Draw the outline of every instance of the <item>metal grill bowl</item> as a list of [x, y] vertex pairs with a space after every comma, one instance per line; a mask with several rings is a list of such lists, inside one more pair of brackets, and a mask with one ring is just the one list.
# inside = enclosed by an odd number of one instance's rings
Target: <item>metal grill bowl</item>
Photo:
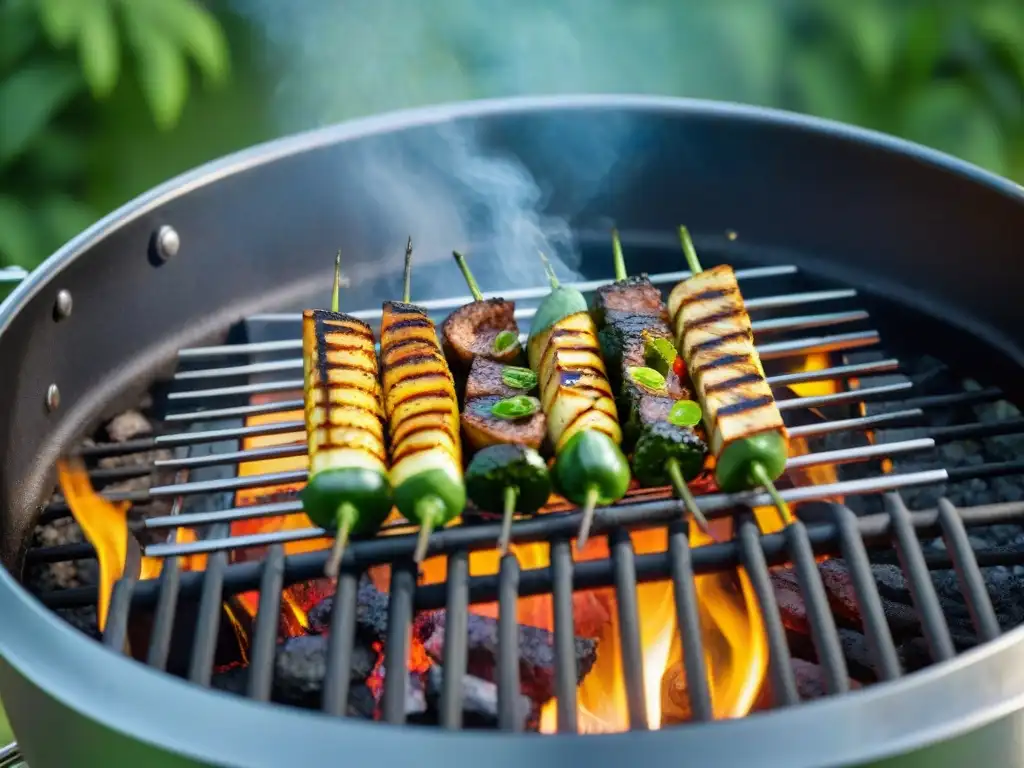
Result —
[[[703, 766], [1021, 765], [1018, 731], [1024, 724], [1024, 629], [922, 672], [828, 700], [731, 721], [620, 735], [536, 737], [379, 726], [268, 706], [198, 688], [130, 661], [79, 635], [29, 596], [15, 581], [39, 507], [53, 485], [54, 460], [103, 416], [136, 397], [172, 367], [179, 348], [224, 342], [231, 323], [254, 312], [300, 308], [321, 290], [330, 273], [323, 257], [343, 245], [366, 307], [393, 293], [398, 283], [381, 254], [397, 254], [408, 232], [416, 233], [424, 259], [445, 257], [452, 244], [421, 205], [407, 209], [371, 185], [366, 156], [418, 145], [444, 123], [472, 124], [484, 146], [517, 155], [550, 194], [549, 211], [570, 216], [582, 239], [614, 220], [637, 237], [672, 231], [682, 218], [693, 223], [699, 246], [714, 247], [739, 264], [791, 264], [940, 320], [950, 329], [950, 355], [983, 359], [1010, 398], [1021, 401], [1020, 245], [1024, 240], [1024, 194], [1018, 186], [936, 153], [877, 134], [773, 111], [639, 96], [512, 100], [426, 109], [346, 124], [259, 146], [174, 180], [121, 209], [67, 245], [13, 292], [0, 310], [0, 560], [0, 690], [27, 756], [35, 766], [73, 764], [270, 766], [346, 758], [367, 766], [444, 765], [673, 764], [691, 759]], [[580, 164], [560, 161], [570, 142], [591, 147], [607, 132], [634, 137], [616, 175], [580, 202]], [[429, 166], [408, 158], [410, 178], [429, 185]], [[75, 296], [71, 316], [53, 312], [61, 289]], [[583, 276], [606, 271], [584, 261]], [[160, 232], [173, 226], [178, 247]], [[737, 242], [714, 234], [740, 232]], [[59, 404], [46, 394], [58, 386]]]

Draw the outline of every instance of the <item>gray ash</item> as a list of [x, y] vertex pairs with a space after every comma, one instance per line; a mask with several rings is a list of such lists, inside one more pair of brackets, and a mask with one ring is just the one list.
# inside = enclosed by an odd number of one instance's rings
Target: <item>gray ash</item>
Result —
[[[94, 558], [32, 565], [26, 568], [24, 579], [30, 590], [38, 592], [98, 585], [98, 561]], [[148, 414], [151, 404], [147, 397], [137, 408], [122, 412], [104, 424], [93, 437], [83, 440], [82, 448], [102, 443], [122, 443], [150, 436], [161, 430], [161, 423]], [[79, 525], [71, 516], [37, 525], [31, 541], [32, 548], [85, 543], [86, 539]], [[95, 463], [95, 470], [110, 470], [110, 474], [116, 474], [116, 470], [151, 465], [156, 460], [172, 458], [169, 450], [154, 450], [100, 458]], [[172, 474], [156, 472], [136, 477], [95, 483], [96, 490], [114, 493], [146, 490], [152, 486], [172, 482]], [[100, 636], [95, 606], [58, 610], [57, 613], [82, 632], [94, 637]], [[129, 520], [139, 520], [169, 514], [171, 501], [158, 499], [151, 502], [134, 504], [129, 512]], [[150, 538], [139, 537], [143, 544], [156, 542], [155, 534], [150, 534]], [[56, 490], [53, 497], [60, 496]]]

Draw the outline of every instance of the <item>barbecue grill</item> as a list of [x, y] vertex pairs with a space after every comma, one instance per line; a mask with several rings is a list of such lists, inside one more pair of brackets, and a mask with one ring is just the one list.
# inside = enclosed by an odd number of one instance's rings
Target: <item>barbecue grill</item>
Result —
[[[0, 309], [0, 381], [0, 688], [25, 757], [32, 766], [71, 764], [258, 766], [319, 761], [339, 755], [382, 766], [409, 764], [674, 764], [690, 758], [705, 766], [1023, 765], [1018, 745], [1024, 687], [1023, 599], [1014, 588], [1024, 569], [1024, 492], [1012, 480], [1024, 472], [1019, 452], [1022, 353], [1018, 325], [1019, 243], [1024, 241], [1024, 191], [949, 157], [880, 135], [774, 111], [674, 99], [588, 96], [510, 100], [433, 108], [348, 123], [259, 146], [174, 180], [116, 212], [62, 249], [17, 287]], [[469, 299], [440, 289], [457, 281], [446, 217], [422, 199], [453, 184], [419, 149], [452, 127], [473, 131], [483, 151], [518, 157], [547, 194], [547, 212], [569, 218], [582, 251], [576, 284], [587, 292], [612, 279], [608, 221], [619, 225], [632, 268], [666, 289], [686, 275], [672, 238], [676, 224], [688, 223], [706, 262], [735, 264], [768, 374], [801, 453], [791, 458], [783, 493], [801, 520], [781, 531], [766, 530], [763, 494], [699, 496], [700, 507], [728, 538], [695, 546], [681, 506], [666, 491], [637, 492], [596, 515], [592, 558], [573, 558], [580, 513], [565, 506], [513, 525], [515, 552], [482, 572], [470, 563], [494, 549], [500, 523], [471, 518], [431, 536], [436, 577], [418, 580], [411, 559], [416, 533], [400, 526], [348, 546], [337, 587], [319, 582], [326, 556], [322, 531], [305, 525], [293, 489], [304, 481], [301, 406], [299, 309], [327, 304], [332, 253], [341, 245], [346, 253], [346, 310], [374, 324], [381, 300], [398, 294], [401, 249], [411, 232], [431, 294], [412, 297], [440, 317]], [[89, 542], [38, 547], [38, 528], [68, 518], [71, 499], [53, 498], [56, 460], [72, 451], [86, 460], [93, 485], [144, 476], [147, 487], [103, 494], [126, 505], [166, 500], [164, 514], [125, 517], [124, 555], [101, 634], [90, 638], [63, 617], [98, 605], [100, 583], [29, 592], [18, 580], [34, 568], [97, 557]], [[697, 583], [718, 574], [741, 593], [767, 656], [752, 715], [721, 721]], [[686, 722], [653, 722], [643, 588], [664, 583], [680, 657], [671, 663]], [[621, 664], [624, 733], [583, 735], [582, 687], [601, 663]], [[512, 265], [481, 242], [471, 244], [484, 289], [516, 301], [522, 328], [545, 290], [537, 278], [514, 289], [492, 283]], [[82, 445], [82, 437], [150, 392], [160, 420], [154, 435]], [[282, 641], [315, 645], [311, 701], [281, 703]], [[572, 155], [611, 134], [629, 139], [612, 174], [596, 185]], [[580, 638], [581, 594], [603, 594], [615, 641]], [[382, 175], [375, 159], [398, 156], [412, 192], [402, 197], [367, 186]], [[550, 625], [530, 635], [516, 611], [528, 596], [548, 600]], [[281, 618], [303, 588], [318, 591], [297, 628]], [[353, 696], [369, 689], [371, 723], [353, 714]], [[400, 661], [423, 650], [433, 659], [425, 675]], [[543, 702], [529, 701], [539, 678], [551, 688]], [[673, 693], [664, 676], [659, 700], [664, 717]], [[528, 733], [546, 713], [550, 737]], [[139, 457], [114, 468], [99, 461], [128, 454]]]

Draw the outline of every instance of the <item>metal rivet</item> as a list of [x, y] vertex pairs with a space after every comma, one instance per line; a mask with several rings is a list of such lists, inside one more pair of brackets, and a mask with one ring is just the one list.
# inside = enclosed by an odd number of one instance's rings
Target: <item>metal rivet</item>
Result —
[[727, 239], [731, 241], [735, 241], [738, 237], [738, 233], [734, 230], [726, 230], [726, 235]]
[[51, 412], [55, 411], [60, 406], [60, 393], [56, 384], [50, 384], [46, 393], [46, 403], [47, 409]]
[[66, 319], [71, 315], [73, 307], [73, 302], [71, 293], [67, 290], [60, 290], [57, 295], [54, 307], [54, 320], [59, 321]]
[[179, 252], [180, 246], [180, 239], [179, 235], [175, 229], [168, 225], [163, 225], [158, 230], [155, 237], [155, 244], [157, 253], [160, 258], [165, 261], [175, 256]]

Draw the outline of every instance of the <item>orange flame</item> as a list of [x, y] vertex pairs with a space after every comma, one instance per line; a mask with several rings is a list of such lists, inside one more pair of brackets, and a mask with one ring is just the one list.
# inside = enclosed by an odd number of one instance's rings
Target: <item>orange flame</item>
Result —
[[[57, 467], [59, 485], [74, 518], [81, 528], [86, 538], [96, 550], [99, 567], [98, 602], [97, 611], [99, 630], [103, 630], [106, 623], [113, 585], [124, 576], [129, 533], [127, 514], [131, 502], [112, 502], [103, 498], [92, 488], [87, 471], [80, 460], [58, 460]], [[162, 559], [142, 556], [138, 579], [157, 579], [162, 569]], [[205, 569], [206, 555], [184, 558], [183, 567], [187, 569]], [[195, 540], [194, 532], [181, 530], [177, 541]]]

